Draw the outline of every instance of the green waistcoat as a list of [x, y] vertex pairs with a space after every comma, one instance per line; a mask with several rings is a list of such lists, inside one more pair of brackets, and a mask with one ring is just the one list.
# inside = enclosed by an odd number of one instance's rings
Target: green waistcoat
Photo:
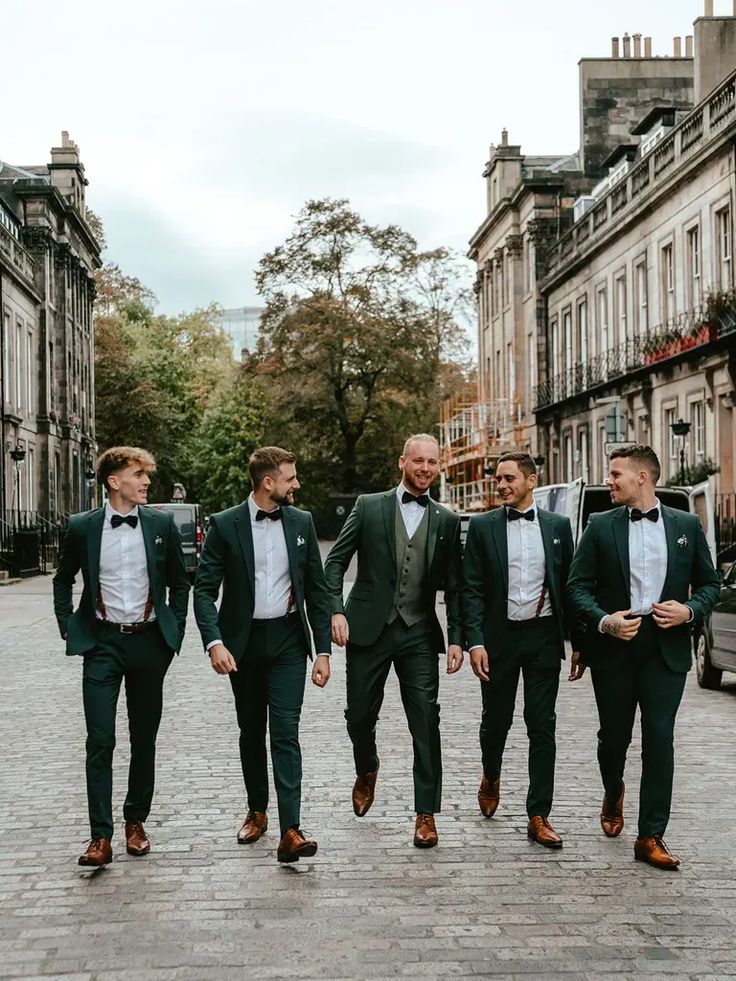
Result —
[[398, 573], [391, 612], [387, 622], [392, 623], [398, 616], [409, 628], [426, 617], [426, 601], [423, 601], [423, 588], [426, 570], [426, 556], [428, 532], [428, 517], [426, 507], [419, 525], [412, 538], [408, 537], [397, 496], [395, 528], [395, 540], [397, 571]]

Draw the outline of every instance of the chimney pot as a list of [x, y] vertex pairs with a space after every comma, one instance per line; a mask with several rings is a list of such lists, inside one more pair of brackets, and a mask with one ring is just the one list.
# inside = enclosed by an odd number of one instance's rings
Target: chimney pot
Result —
[[705, 0], [705, 17], [714, 17], [714, 0]]
[[693, 42], [693, 35], [688, 35], [685, 39], [685, 56], [688, 58], [692, 58], [694, 49]]
[[614, 36], [612, 39], [612, 58], [617, 59], [620, 57], [619, 38]]
[[508, 147], [508, 131], [505, 127], [502, 131], [502, 141], [501, 145], [504, 147]]
[[652, 37], [644, 37], [644, 55], [647, 59], [652, 57]]
[[681, 36], [676, 36], [673, 40], [674, 51], [673, 52], [675, 58], [680, 58], [682, 55], [682, 40]]
[[634, 53], [634, 58], [641, 58], [642, 50], [642, 36], [639, 32], [633, 35]]
[[631, 55], [631, 41], [630, 37], [627, 32], [623, 38], [623, 57], [628, 59]]

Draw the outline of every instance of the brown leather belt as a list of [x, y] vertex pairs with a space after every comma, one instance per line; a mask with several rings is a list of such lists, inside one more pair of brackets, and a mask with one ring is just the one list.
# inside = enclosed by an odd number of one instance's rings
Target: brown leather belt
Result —
[[146, 620], [133, 623], [118, 623], [103, 619], [98, 618], [97, 623], [106, 629], [123, 634], [130, 635], [140, 634], [157, 625], [158, 620]]

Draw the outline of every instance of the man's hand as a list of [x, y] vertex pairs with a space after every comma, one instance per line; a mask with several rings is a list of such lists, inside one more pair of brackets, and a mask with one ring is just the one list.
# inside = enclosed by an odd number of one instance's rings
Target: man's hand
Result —
[[485, 647], [474, 647], [470, 654], [470, 660], [472, 669], [475, 675], [482, 681], [489, 681], [489, 661], [487, 652]]
[[579, 651], [573, 651], [571, 657], [570, 672], [568, 676], [568, 681], [574, 682], [583, 677], [586, 669], [586, 665], [580, 662], [580, 658], [581, 656]]
[[337, 613], [332, 615], [332, 638], [334, 643], [339, 646], [345, 647], [349, 639], [349, 627], [347, 619], [344, 614]]
[[312, 683], [321, 688], [324, 688], [329, 680], [331, 672], [330, 667], [330, 659], [328, 655], [321, 654], [317, 656], [314, 663], [311, 676]]
[[655, 623], [662, 629], [667, 629], [681, 625], [690, 621], [692, 616], [691, 608], [674, 600], [669, 600], [659, 603], [653, 603], [653, 611]]
[[215, 672], [222, 675], [228, 674], [232, 672], [237, 672], [237, 668], [235, 660], [226, 647], [222, 644], [217, 644], [209, 649], [209, 654], [212, 667]]
[[460, 645], [452, 644], [454, 645], [449, 645], [447, 653], [447, 674], [453, 674], [460, 670], [464, 660], [464, 656], [462, 648]]
[[602, 631], [621, 640], [628, 641], [633, 640], [637, 633], [641, 624], [641, 617], [636, 617], [630, 620], [624, 619], [631, 614], [631, 610], [625, 610], [616, 612], [607, 616], [603, 621], [602, 626]]

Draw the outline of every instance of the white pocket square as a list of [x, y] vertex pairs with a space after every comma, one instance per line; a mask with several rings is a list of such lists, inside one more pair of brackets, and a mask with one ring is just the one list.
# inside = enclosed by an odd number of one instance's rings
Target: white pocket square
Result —
[[305, 540], [300, 534], [297, 538], [296, 542], [297, 546], [302, 546], [305, 544]]

